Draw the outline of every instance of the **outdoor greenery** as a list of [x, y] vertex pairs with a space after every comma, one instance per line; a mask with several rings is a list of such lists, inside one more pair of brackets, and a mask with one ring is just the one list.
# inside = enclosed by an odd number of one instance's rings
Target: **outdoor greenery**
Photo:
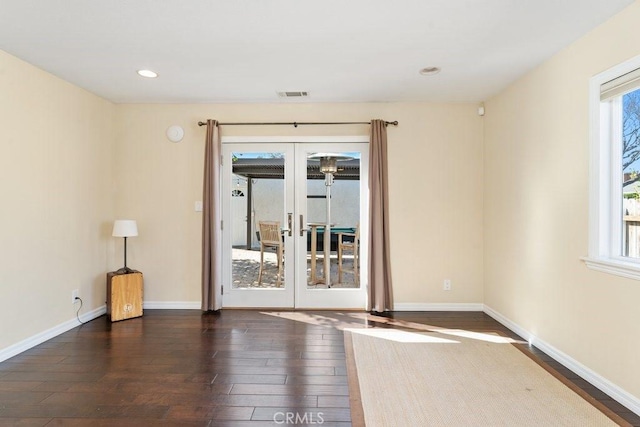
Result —
[[623, 96], [623, 139], [622, 168], [624, 173], [631, 173], [635, 175], [632, 177], [633, 183], [639, 179], [638, 168], [640, 166], [637, 162], [640, 158], [640, 90], [636, 90]]

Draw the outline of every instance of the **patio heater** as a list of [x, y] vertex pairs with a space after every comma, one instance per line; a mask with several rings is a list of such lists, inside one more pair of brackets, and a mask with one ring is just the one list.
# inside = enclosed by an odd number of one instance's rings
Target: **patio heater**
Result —
[[331, 285], [330, 254], [331, 250], [331, 188], [334, 179], [334, 175], [337, 171], [337, 162], [350, 160], [353, 158], [336, 153], [316, 153], [307, 157], [312, 160], [320, 160], [320, 171], [325, 175], [326, 199], [326, 222], [324, 232], [323, 244], [324, 262], [324, 268], [325, 283], [329, 289]]

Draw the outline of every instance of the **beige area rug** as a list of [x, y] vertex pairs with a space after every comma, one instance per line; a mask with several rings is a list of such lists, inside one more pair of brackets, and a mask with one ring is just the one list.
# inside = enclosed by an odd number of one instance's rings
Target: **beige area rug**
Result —
[[[349, 368], [353, 426], [366, 424], [367, 427], [416, 426], [616, 426], [615, 422], [511, 344], [510, 340], [495, 335], [470, 333], [471, 338], [444, 333], [418, 333], [392, 329], [352, 329], [344, 332], [348, 359], [352, 359]], [[615, 420], [624, 422], [611, 413]]]

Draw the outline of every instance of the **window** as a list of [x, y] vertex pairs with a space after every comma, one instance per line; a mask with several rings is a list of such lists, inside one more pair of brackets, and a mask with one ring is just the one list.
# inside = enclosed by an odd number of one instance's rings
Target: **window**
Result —
[[590, 82], [591, 132], [589, 247], [589, 256], [583, 260], [590, 268], [640, 280], [640, 56], [593, 77]]

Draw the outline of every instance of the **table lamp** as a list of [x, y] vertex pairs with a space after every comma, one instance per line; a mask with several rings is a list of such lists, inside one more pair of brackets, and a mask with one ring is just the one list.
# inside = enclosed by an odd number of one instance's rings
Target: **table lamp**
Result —
[[135, 220], [116, 220], [114, 223], [112, 234], [113, 237], [124, 237], [124, 267], [116, 271], [120, 274], [125, 274], [134, 272], [134, 270], [127, 268], [127, 237], [133, 237], [138, 236], [137, 224]]

